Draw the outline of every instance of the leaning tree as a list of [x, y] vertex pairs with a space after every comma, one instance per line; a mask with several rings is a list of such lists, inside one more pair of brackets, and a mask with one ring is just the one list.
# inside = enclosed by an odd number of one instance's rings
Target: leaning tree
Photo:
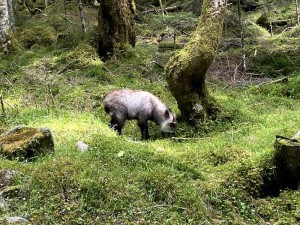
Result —
[[203, 0], [202, 11], [198, 26], [187, 45], [177, 54], [171, 58], [166, 66], [166, 75], [168, 84], [171, 91], [177, 101], [182, 118], [195, 126], [199, 126], [207, 117], [216, 117], [219, 110], [212, 96], [208, 93], [205, 81], [206, 79], [206, 73], [212, 62], [216, 53], [223, 28], [223, 23], [227, 1], [225, 0]]
[[135, 30], [135, 23], [134, 19], [135, 15], [135, 6], [133, 0], [101, 0], [99, 8], [98, 17], [98, 33], [99, 37], [98, 44], [98, 53], [102, 58], [106, 59], [113, 55], [118, 56], [122, 48], [128, 44], [134, 47], [136, 39]]

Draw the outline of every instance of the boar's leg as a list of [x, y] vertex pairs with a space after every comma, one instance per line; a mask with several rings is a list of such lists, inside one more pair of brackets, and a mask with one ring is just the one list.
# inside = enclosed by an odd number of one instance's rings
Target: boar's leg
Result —
[[144, 140], [148, 140], [150, 137], [148, 129], [148, 125], [147, 121], [140, 122], [139, 120], [138, 125], [141, 131], [142, 139]]

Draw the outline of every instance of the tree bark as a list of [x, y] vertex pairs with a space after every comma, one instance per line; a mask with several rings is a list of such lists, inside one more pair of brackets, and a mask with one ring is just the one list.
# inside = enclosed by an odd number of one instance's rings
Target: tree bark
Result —
[[80, 13], [80, 17], [82, 28], [85, 35], [87, 32], [86, 22], [85, 21], [83, 9], [83, 5], [81, 0], [78, 0], [79, 9]]
[[15, 22], [14, 18], [13, 5], [13, 0], [7, 0], [8, 7], [9, 23], [10, 28], [12, 28], [12, 30], [15, 30]]
[[240, 26], [240, 34], [241, 42], [242, 58], [242, 72], [245, 73], [247, 69], [246, 64], [246, 53], [245, 49], [244, 32], [244, 25], [242, 19], [241, 5], [241, 1], [239, 0], [238, 0], [237, 5], [238, 11], [238, 15]]
[[0, 3], [0, 41], [2, 45], [3, 51], [6, 55], [8, 52], [8, 38], [9, 22], [9, 18], [8, 9], [7, 0], [1, 0]]
[[292, 189], [296, 189], [300, 183], [300, 175], [299, 171], [300, 159], [300, 142], [295, 139], [291, 139], [280, 136], [276, 136], [276, 140], [274, 146], [275, 148], [274, 163], [276, 167], [280, 182], [280, 185], [283, 186], [282, 188], [288, 187]]
[[202, 12], [198, 26], [190, 41], [178, 54], [171, 58], [166, 66], [166, 75], [170, 90], [176, 99], [180, 110], [182, 118], [197, 127], [208, 117], [215, 118], [219, 110], [213, 98], [208, 93], [205, 82], [206, 77], [206, 73], [213, 60], [218, 47], [223, 28], [223, 22], [225, 13], [225, 9], [227, 4], [226, 0], [203, 0]]
[[104, 60], [113, 56], [117, 57], [120, 55], [120, 51], [127, 43], [134, 47], [136, 42], [135, 27], [135, 23], [134, 19], [135, 15], [135, 8], [133, 0], [102, 0], [100, 4], [98, 15], [98, 24], [99, 42], [98, 53]]

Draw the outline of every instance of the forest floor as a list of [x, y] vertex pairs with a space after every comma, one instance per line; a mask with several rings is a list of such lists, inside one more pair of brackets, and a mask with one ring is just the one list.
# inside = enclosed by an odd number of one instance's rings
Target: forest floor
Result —
[[[8, 55], [0, 55], [0, 69], [3, 73], [0, 78], [0, 90], [3, 97], [6, 114], [0, 114], [0, 131], [4, 132], [18, 125], [51, 128], [55, 141], [55, 154], [39, 158], [32, 162], [0, 159], [0, 171], [5, 169], [17, 171], [10, 194], [3, 197], [8, 206], [0, 209], [0, 224], [5, 223], [5, 217], [27, 215], [31, 224], [251, 224], [294, 225], [300, 222], [300, 189], [292, 190], [288, 187], [279, 190], [269, 184], [276, 181], [276, 169], [273, 164], [275, 135], [290, 137], [300, 129], [300, 98], [299, 37], [292, 36], [299, 27], [288, 33], [271, 35], [265, 30], [248, 21], [248, 25], [247, 52], [250, 67], [246, 74], [238, 70], [240, 50], [238, 38], [233, 38], [228, 27], [221, 43], [219, 52], [209, 72], [207, 81], [210, 92], [223, 110], [216, 121], [208, 121], [198, 130], [180, 121], [174, 138], [163, 136], [155, 123], [150, 124], [151, 140], [140, 141], [140, 133], [135, 121], [127, 122], [121, 137], [108, 127], [109, 116], [105, 114], [102, 103], [103, 98], [108, 91], [119, 88], [142, 89], [156, 94], [180, 116], [176, 101], [168, 90], [163, 67], [178, 50], [164, 51], [160, 48], [162, 42], [172, 42], [174, 33], [177, 37], [176, 42], [183, 45], [197, 24], [197, 18], [190, 13], [171, 13], [164, 17], [151, 14], [144, 16], [138, 26], [138, 42], [136, 47], [126, 49], [122, 59], [103, 62], [97, 57], [94, 38], [97, 12], [94, 8], [86, 8], [87, 22], [90, 28], [90, 33], [83, 38], [76, 8], [69, 5], [67, 21], [59, 1], [44, 12], [33, 17], [19, 15], [16, 43], [21, 47]], [[89, 144], [88, 152], [80, 152], [75, 146], [79, 140]], [[289, 82], [281, 83], [268, 83], [286, 76]], [[246, 17], [258, 17], [260, 11]]]

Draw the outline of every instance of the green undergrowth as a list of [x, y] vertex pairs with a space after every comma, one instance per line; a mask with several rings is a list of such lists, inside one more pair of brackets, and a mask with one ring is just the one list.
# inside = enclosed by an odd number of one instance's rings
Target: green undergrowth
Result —
[[257, 51], [257, 55], [255, 57], [251, 57], [252, 61], [250, 67], [253, 66], [253, 70], [257, 72], [261, 72], [269, 76], [274, 77], [291, 74], [299, 70], [300, 61], [298, 56], [300, 49], [299, 47], [300, 41], [299, 37], [295, 38], [278, 37], [274, 37], [267, 40], [259, 40], [258, 45], [253, 48], [249, 49], [249, 52], [255, 50]]
[[[5, 115], [0, 110], [0, 133], [4, 132], [18, 125], [50, 128], [53, 133], [55, 144], [55, 154], [39, 158], [33, 162], [22, 162], [0, 158], [0, 169], [17, 170], [19, 175], [13, 180], [15, 191], [4, 197], [9, 206], [9, 212], [0, 208], [0, 224], [7, 215], [11, 216], [28, 214], [32, 224], [238, 224], [298, 224], [300, 219], [299, 190], [275, 190], [270, 184], [276, 180], [276, 171], [272, 162], [274, 150], [273, 146], [276, 135], [291, 137], [299, 129], [300, 119], [298, 58], [285, 52], [299, 41], [285, 37], [254, 41], [260, 46], [257, 57], [266, 59], [251, 66], [268, 74], [281, 68], [280, 74], [288, 75], [288, 83], [268, 83], [258, 86], [239, 88], [224, 88], [225, 84], [220, 81], [209, 81], [208, 89], [223, 110], [215, 121], [206, 121], [199, 131], [179, 120], [175, 138], [162, 134], [156, 124], [150, 122], [149, 127], [151, 137], [149, 141], [142, 141], [139, 129], [135, 121], [127, 121], [121, 137], [108, 127], [110, 117], [104, 113], [102, 101], [108, 91], [119, 88], [141, 89], [152, 92], [169, 105], [176, 114], [180, 115], [175, 99], [168, 90], [163, 68], [168, 60], [176, 51], [159, 52], [158, 46], [139, 38], [136, 48], [126, 47], [121, 60], [113, 59], [103, 62], [98, 58], [89, 37], [81, 41], [78, 36], [72, 41], [70, 36], [62, 34], [54, 45], [44, 46], [40, 43], [37, 48], [23, 49], [17, 54], [0, 55], [0, 68], [3, 73], [0, 77], [0, 92], [3, 96]], [[147, 15], [144, 19], [150, 24], [148, 28], [140, 25], [140, 35], [148, 36], [157, 20], [159, 32], [163, 32], [168, 25], [183, 31], [193, 29], [195, 18], [186, 13], [178, 15], [169, 14], [163, 18], [158, 15]], [[64, 31], [55, 21], [37, 14], [36, 20], [51, 25], [57, 34]], [[80, 152], [75, 145], [81, 140], [89, 145], [88, 152]], [[276, 62], [264, 52], [271, 49], [283, 56], [274, 58]], [[19, 21], [20, 26], [26, 26], [25, 22]], [[234, 49], [229, 55], [235, 57]], [[93, 13], [87, 20], [92, 21]]]
[[[18, 104], [19, 111], [15, 116], [13, 108], [8, 111], [8, 115], [2, 120], [7, 128], [22, 124], [37, 127], [49, 127], [54, 135], [56, 151], [54, 155], [41, 158], [32, 163], [22, 163], [0, 159], [0, 169], [8, 168], [19, 171], [22, 175], [15, 182], [22, 187], [9, 201], [14, 213], [21, 214], [28, 213], [33, 221], [40, 223], [100, 224], [105, 223], [151, 224], [155, 223], [172, 224], [197, 224], [208, 220], [213, 224], [231, 223], [236, 224], [244, 223], [255, 224], [265, 221], [296, 224], [299, 211], [297, 203], [293, 201], [287, 203], [286, 195], [290, 191], [285, 191], [277, 197], [263, 197], [265, 180], [275, 176], [271, 161], [275, 134], [291, 136], [300, 122], [298, 115], [299, 109], [299, 100], [279, 95], [266, 95], [260, 91], [253, 93], [253, 89], [245, 90], [213, 90], [216, 99], [232, 118], [228, 120], [218, 121], [208, 124], [205, 132], [197, 132], [192, 128], [184, 124], [179, 124], [177, 136], [201, 138], [180, 142], [162, 136], [153, 123], [150, 127], [151, 140], [147, 142], [140, 141], [140, 134], [135, 122], [128, 122], [125, 127], [123, 137], [118, 137], [107, 125], [109, 120], [100, 105], [95, 111], [89, 106], [75, 106], [72, 98], [55, 99], [57, 105], [60, 100], [67, 106], [61, 109], [54, 105], [44, 108], [42, 102], [46, 95], [38, 96], [26, 109], [22, 107], [30, 102], [24, 100], [29, 93], [23, 91], [22, 99], [17, 100], [18, 92], [14, 86], [5, 97], [8, 102]], [[76, 75], [84, 80], [76, 89], [73, 85], [72, 94], [77, 89], [77, 94], [85, 96], [85, 100], [77, 104], [89, 104], [88, 97], [100, 104], [101, 99], [94, 99], [92, 93], [86, 94], [83, 90], [88, 86], [90, 91], [103, 92], [109, 87], [114, 88], [118, 80], [124, 81], [122, 77], [116, 77], [111, 85], [91, 89], [96, 78]], [[150, 87], [167, 102], [172, 103], [172, 99], [164, 88], [154, 85]], [[76, 149], [77, 140], [81, 140], [89, 145], [90, 151], [83, 153]], [[70, 76], [60, 78], [59, 87], [67, 87]], [[280, 207], [281, 218], [273, 215], [271, 208], [275, 206]], [[142, 83], [128, 83], [134, 88], [143, 88]], [[112, 73], [112, 64], [107, 64]], [[293, 196], [297, 197], [297, 191], [293, 191]], [[37, 109], [32, 103], [40, 105]]]
[[300, 91], [299, 93], [300, 87], [300, 79], [298, 75], [293, 75], [295, 76], [290, 76], [288, 77], [288, 81], [281, 83], [271, 85], [267, 83], [264, 85], [252, 88], [253, 93], [258, 93], [262, 94], [266, 96], [275, 97], [284, 97], [292, 99], [300, 99]]

